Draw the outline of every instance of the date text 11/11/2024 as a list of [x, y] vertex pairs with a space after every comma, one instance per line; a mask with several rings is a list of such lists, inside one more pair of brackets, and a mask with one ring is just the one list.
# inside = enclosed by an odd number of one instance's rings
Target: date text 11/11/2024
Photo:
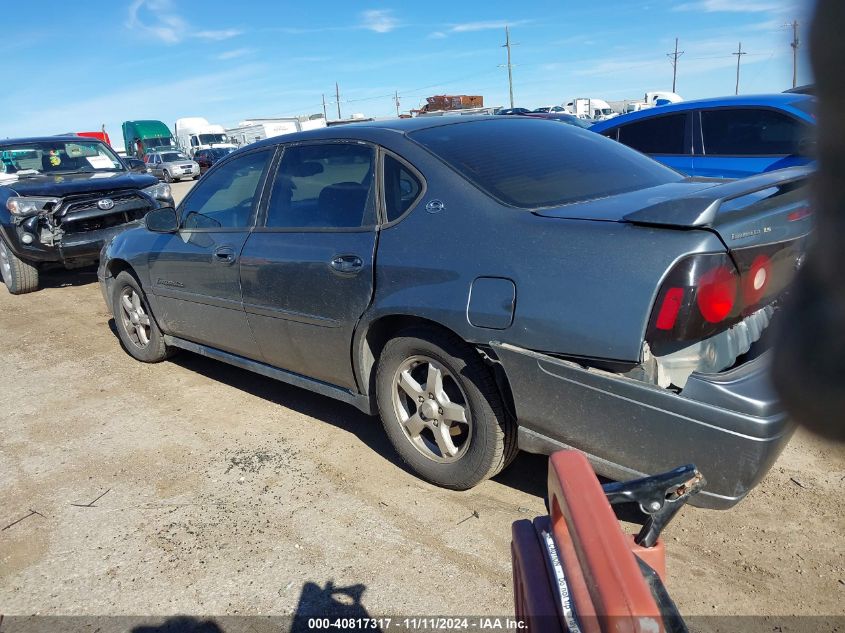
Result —
[[340, 630], [351, 629], [355, 630], [368, 629], [385, 631], [390, 630], [405, 630], [409, 631], [422, 630], [438, 631], [461, 630], [482, 630], [515, 631], [526, 629], [528, 625], [525, 621], [511, 617], [427, 617], [422, 616], [397, 618], [383, 617], [359, 618], [309, 618], [307, 624], [308, 630]]

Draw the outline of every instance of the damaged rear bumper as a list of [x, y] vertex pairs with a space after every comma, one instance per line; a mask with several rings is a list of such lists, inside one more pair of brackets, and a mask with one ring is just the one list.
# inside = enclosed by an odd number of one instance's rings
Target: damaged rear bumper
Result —
[[519, 426], [519, 448], [530, 452], [547, 453], [570, 446], [586, 453], [598, 473], [616, 479], [627, 479], [669, 470], [679, 464], [694, 463], [707, 480], [707, 488], [695, 498], [694, 505], [724, 509], [735, 505], [762, 479], [782, 451], [794, 429], [768, 380], [768, 353], [733, 369], [715, 374], [693, 373], [680, 393], [602, 371], [587, 369], [577, 364], [518, 347], [492, 342], [512, 389]]

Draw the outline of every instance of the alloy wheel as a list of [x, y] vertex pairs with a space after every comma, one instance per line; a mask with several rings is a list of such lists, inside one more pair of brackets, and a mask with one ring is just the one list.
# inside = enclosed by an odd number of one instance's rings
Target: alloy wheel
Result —
[[133, 344], [139, 348], [144, 348], [150, 343], [151, 329], [151, 323], [149, 315], [145, 311], [143, 303], [140, 296], [134, 288], [128, 286], [121, 292], [120, 299], [120, 308], [122, 320], [125, 330]]
[[427, 356], [417, 355], [405, 360], [396, 371], [393, 378], [392, 397], [395, 414], [407, 439], [425, 457], [439, 463], [451, 463], [460, 459], [468, 450], [472, 436], [472, 424], [467, 397], [456, 377], [441, 363]]
[[4, 242], [0, 238], [0, 271], [2, 271], [2, 276], [6, 283], [11, 283], [11, 273], [12, 275], [10, 258], [8, 249]]

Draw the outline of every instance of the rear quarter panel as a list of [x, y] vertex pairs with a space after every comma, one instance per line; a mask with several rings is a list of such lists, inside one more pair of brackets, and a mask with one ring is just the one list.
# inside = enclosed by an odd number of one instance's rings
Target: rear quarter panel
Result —
[[[381, 316], [393, 314], [416, 315], [447, 326], [469, 342], [483, 344], [497, 340], [540, 351], [592, 358], [639, 361], [645, 327], [661, 280], [674, 261], [689, 253], [725, 250], [718, 237], [708, 231], [684, 231], [634, 226], [619, 222], [571, 220], [539, 217], [525, 210], [502, 206], [423, 150], [418, 156], [407, 156], [426, 177], [428, 188], [422, 201], [408, 216], [381, 232], [378, 245], [375, 298], [370, 311], [364, 315], [364, 327]], [[500, 277], [512, 280], [517, 287], [513, 323], [505, 330], [475, 327], [466, 318], [470, 286], [477, 277]], [[444, 208], [435, 214], [426, 210], [427, 201], [441, 200]]]

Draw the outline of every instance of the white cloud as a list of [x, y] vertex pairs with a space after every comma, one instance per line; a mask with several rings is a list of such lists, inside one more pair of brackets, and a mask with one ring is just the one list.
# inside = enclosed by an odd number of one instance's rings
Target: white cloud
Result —
[[211, 30], [194, 30], [192, 26], [174, 10], [172, 0], [132, 0], [129, 6], [126, 26], [130, 29], [136, 30], [146, 33], [167, 44], [176, 44], [188, 38], [194, 38], [218, 41], [227, 39], [240, 35], [242, 31], [235, 29]]
[[251, 49], [244, 48], [240, 48], [223, 52], [217, 55], [215, 59], [222, 60], [229, 60], [239, 58], [244, 56], [252, 52]]
[[486, 30], [503, 29], [507, 26], [511, 27], [528, 23], [530, 20], [507, 21], [505, 20], [497, 20], [493, 21], [481, 21], [456, 24], [451, 26], [450, 31], [455, 33], [464, 32], [472, 32]]
[[361, 26], [366, 29], [379, 33], [386, 33], [391, 31], [399, 26], [399, 22], [391, 10], [367, 10], [362, 13], [361, 18]]
[[447, 37], [447, 36], [444, 32], [440, 31], [436, 31], [431, 33], [426, 37], [429, 39], [443, 39]]
[[232, 38], [242, 34], [243, 31], [236, 29], [226, 29], [222, 30], [205, 30], [194, 33], [193, 36], [202, 39], [220, 41]]
[[784, 2], [772, 0], [698, 0], [691, 2], [685, 2], [673, 7], [674, 11], [730, 12], [735, 13], [782, 12], [789, 8]]
[[[146, 31], [163, 42], [171, 44], [181, 41], [188, 24], [179, 16], [171, 11], [171, 5], [169, 0], [133, 0], [129, 7], [127, 26], [132, 29]], [[150, 23], [143, 21], [138, 15], [144, 7], [153, 19]]]

